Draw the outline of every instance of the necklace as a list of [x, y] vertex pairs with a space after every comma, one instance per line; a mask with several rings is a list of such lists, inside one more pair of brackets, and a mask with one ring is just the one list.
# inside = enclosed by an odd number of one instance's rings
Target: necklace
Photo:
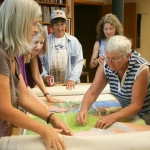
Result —
[[63, 46], [62, 43], [64, 36], [63, 36], [61, 41], [60, 44], [56, 45], [55, 38], [54, 39], [54, 45], [56, 50], [62, 49]]

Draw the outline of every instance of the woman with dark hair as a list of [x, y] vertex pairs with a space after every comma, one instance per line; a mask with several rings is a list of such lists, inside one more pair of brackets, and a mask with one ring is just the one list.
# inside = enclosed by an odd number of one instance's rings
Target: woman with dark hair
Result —
[[105, 52], [104, 54], [104, 49], [105, 45], [109, 38], [115, 35], [123, 35], [123, 27], [122, 25], [116, 16], [110, 13], [102, 17], [102, 18], [98, 23], [96, 27], [97, 36], [96, 37], [97, 41], [95, 43], [93, 48], [93, 52], [90, 63], [90, 68], [94, 68], [99, 65], [104, 58], [105, 56], [104, 57]]

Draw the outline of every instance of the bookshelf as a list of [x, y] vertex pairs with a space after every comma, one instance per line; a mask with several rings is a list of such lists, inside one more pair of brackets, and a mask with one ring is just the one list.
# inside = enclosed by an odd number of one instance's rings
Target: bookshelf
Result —
[[67, 17], [68, 15], [68, 0], [34, 0], [41, 6], [42, 14], [42, 15], [39, 21], [41, 24], [46, 25], [50, 25], [50, 15], [53, 10], [59, 9], [64, 11]]
[[[52, 31], [50, 30], [52, 30], [50, 26], [50, 15], [53, 10], [59, 9], [64, 11], [66, 15], [67, 19], [68, 17], [68, 0], [33, 0], [36, 1], [40, 6], [42, 11], [42, 15], [39, 21], [45, 28], [46, 30], [47, 28], [47, 32], [49, 35]], [[0, 0], [0, 6], [1, 4], [1, 3], [5, 0]]]

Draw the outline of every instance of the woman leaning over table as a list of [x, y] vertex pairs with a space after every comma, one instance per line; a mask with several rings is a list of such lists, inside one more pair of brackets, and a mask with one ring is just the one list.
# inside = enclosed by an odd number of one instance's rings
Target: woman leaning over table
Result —
[[135, 115], [137, 115], [143, 119], [144, 119], [146, 124], [150, 125], [150, 75], [149, 71], [150, 63], [143, 58], [139, 56], [135, 50], [131, 50], [131, 41], [125, 37], [120, 35], [117, 35], [110, 38], [107, 43], [105, 49], [106, 58], [103, 65], [99, 65], [96, 75], [92, 84], [84, 96], [81, 106], [81, 108], [77, 116], [77, 121], [82, 124], [86, 124], [87, 117], [88, 113], [87, 112], [92, 104], [97, 98], [108, 82], [110, 84], [110, 88], [111, 92], [119, 101], [123, 109], [115, 113], [99, 118], [95, 125], [96, 128], [101, 128], [105, 129], [106, 128], [115, 122], [121, 119], [129, 117]]
[[72, 134], [68, 127], [54, 115], [44, 108], [39, 102], [29, 95], [22, 76], [20, 70], [19, 65], [15, 56], [25, 54], [28, 52], [30, 53], [30, 43], [34, 35], [37, 30], [36, 24], [40, 15], [41, 15], [41, 10], [38, 4], [33, 0], [5, 0], [2, 4], [0, 8], [0, 92], [0, 128], [0, 132], [7, 129], [9, 122], [17, 126], [30, 130], [39, 134], [43, 137], [48, 149], [52, 146], [56, 150], [60, 150], [65, 149], [65, 145], [63, 141], [57, 134], [55, 130], [51, 127], [45, 125], [32, 119], [22, 112], [17, 109], [17, 105], [21, 106], [25, 110], [47, 121], [47, 123], [51, 123], [53, 127], [58, 128], [57, 131], [67, 135], [72, 135]]
[[[36, 99], [43, 103], [33, 91], [31, 88], [34, 88], [36, 84], [37, 85], [43, 93], [43, 96], [45, 96], [46, 100], [51, 103], [56, 102], [64, 102], [64, 101], [51, 97], [49, 93], [48, 93], [42, 78], [41, 76], [42, 70], [42, 65], [39, 56], [43, 56], [47, 54], [48, 47], [47, 46], [47, 35], [46, 31], [43, 26], [39, 23], [37, 23], [37, 27], [38, 31], [34, 33], [34, 38], [33, 36], [31, 44], [32, 48], [32, 52], [30, 53], [25, 54], [17, 57], [21, 69], [22, 75], [23, 77], [28, 90], [31, 95], [35, 96]], [[45, 103], [44, 105], [46, 105]]]
[[[52, 112], [62, 112], [67, 110], [65, 109], [63, 109], [56, 106], [52, 105], [52, 103], [57, 102], [64, 102], [64, 101], [51, 97], [47, 91], [45, 85], [41, 76], [42, 70], [42, 65], [40, 60], [39, 55], [45, 55], [47, 52], [47, 36], [46, 31], [43, 26], [39, 23], [37, 23], [37, 27], [38, 31], [34, 33], [34, 38], [33, 36], [31, 44], [32, 46], [32, 52], [19, 56], [17, 56], [17, 60], [18, 60], [23, 78], [27, 88], [31, 96], [32, 96], [36, 99], [47, 109]], [[36, 84], [38, 84], [37, 85], [43, 93], [48, 103], [46, 103], [38, 97], [38, 95], [30, 88], [34, 88]]]

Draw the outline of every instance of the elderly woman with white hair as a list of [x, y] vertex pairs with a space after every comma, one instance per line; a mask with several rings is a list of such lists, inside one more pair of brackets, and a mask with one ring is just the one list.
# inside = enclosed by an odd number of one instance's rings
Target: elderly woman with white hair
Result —
[[150, 76], [149, 69], [150, 63], [143, 58], [139, 56], [135, 50], [131, 50], [131, 45], [132, 45], [130, 40], [124, 36], [117, 35], [110, 38], [107, 43], [105, 49], [105, 60], [103, 64], [99, 66], [97, 71], [93, 82], [88, 90], [84, 96], [80, 110], [77, 116], [77, 121], [81, 124], [86, 124], [88, 114], [88, 110], [92, 104], [95, 101], [108, 82], [110, 84], [110, 88], [111, 92], [119, 101], [122, 107], [122, 109], [117, 112], [99, 118], [95, 125], [96, 128], [101, 128], [105, 129], [106, 128], [115, 122], [121, 119], [129, 117], [135, 115], [137, 115], [143, 119], [144, 119], [146, 124], [150, 125]]

